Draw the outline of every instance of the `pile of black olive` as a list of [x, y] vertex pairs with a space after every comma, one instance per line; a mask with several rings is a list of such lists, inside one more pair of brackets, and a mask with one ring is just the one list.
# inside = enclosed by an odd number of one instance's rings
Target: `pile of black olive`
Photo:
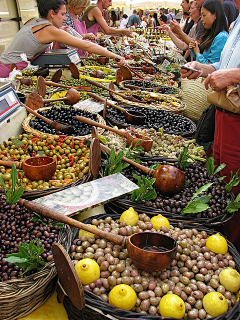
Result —
[[[193, 216], [199, 218], [213, 218], [226, 213], [225, 209], [228, 205], [228, 201], [232, 201], [232, 197], [231, 194], [226, 192], [225, 187], [225, 181], [218, 181], [219, 176], [209, 176], [206, 167], [201, 162], [196, 162], [184, 168], [179, 167], [178, 163], [174, 164], [185, 173], [186, 184], [183, 190], [176, 194], [171, 196], [161, 194], [156, 188], [157, 196], [155, 199], [146, 201], [144, 200], [138, 202], [138, 203], [154, 209], [162, 210], [169, 213], [180, 214], [182, 210], [189, 202], [196, 191], [204, 185], [211, 182], [214, 184], [203, 193], [212, 196], [208, 203], [210, 208], [202, 212], [189, 214], [189, 216]], [[136, 182], [133, 177], [133, 172], [139, 176], [143, 176], [143, 172], [134, 167], [130, 166], [121, 172], [132, 181]], [[149, 160], [146, 165], [150, 166], [157, 163]], [[125, 199], [131, 200], [131, 195], [127, 195]], [[163, 164], [167, 164], [164, 161]]]
[[[140, 108], [134, 107], [134, 110], [144, 113], [146, 117], [144, 121], [140, 126], [142, 128], [147, 128], [145, 129], [154, 128], [157, 132], [159, 128], [162, 128], [164, 133], [180, 135], [185, 136], [191, 133], [195, 130], [195, 126], [193, 122], [189, 119], [181, 115], [176, 114], [160, 109]], [[112, 107], [107, 107], [107, 116], [111, 122], [111, 120], [119, 123], [119, 126], [124, 126], [129, 125], [125, 119], [125, 114], [117, 109]], [[127, 108], [131, 108], [130, 106]]]
[[[42, 115], [51, 120], [54, 120], [63, 124], [70, 125], [74, 128], [72, 135], [75, 136], [82, 136], [90, 134], [92, 126], [79, 121], [75, 119], [76, 114], [77, 115], [86, 117], [98, 122], [98, 118], [96, 114], [80, 109], [73, 108], [73, 106], [64, 106], [58, 107], [54, 106], [46, 111], [38, 110], [38, 113]], [[36, 119], [31, 119], [29, 124], [31, 128], [38, 130], [45, 133], [56, 134], [55, 129], [53, 129], [47, 124], [42, 120], [38, 118], [34, 118]], [[62, 134], [59, 131], [58, 134]]]
[[[32, 218], [36, 217], [34, 213], [23, 207], [20, 207], [17, 203], [13, 205], [9, 205], [4, 198], [0, 193], [0, 242], [1, 246], [0, 253], [0, 282], [16, 278], [18, 278], [23, 271], [23, 269], [3, 259], [9, 254], [18, 252], [18, 246], [23, 242], [28, 243], [33, 239], [36, 246], [38, 239], [40, 240], [40, 245], [44, 247], [44, 251], [41, 256], [42, 260], [46, 262], [51, 261], [53, 257], [51, 249], [53, 243], [58, 241], [58, 237], [59, 227], [50, 223], [48, 219], [42, 217], [42, 221]], [[22, 276], [27, 276], [35, 271], [30, 271]]]
[[148, 88], [154, 88], [158, 93], [165, 94], [179, 94], [179, 89], [171, 86], [163, 86], [159, 85], [155, 82], [143, 80], [144, 81], [138, 80], [129, 80], [125, 83], [124, 81], [123, 84], [124, 86], [127, 85], [137, 86], [141, 88], [141, 89]]

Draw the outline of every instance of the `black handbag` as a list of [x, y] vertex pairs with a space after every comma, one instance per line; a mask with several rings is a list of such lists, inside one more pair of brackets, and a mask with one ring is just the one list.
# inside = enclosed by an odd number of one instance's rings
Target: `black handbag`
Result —
[[197, 124], [197, 130], [196, 128], [195, 138], [197, 142], [203, 142], [208, 143], [206, 142], [211, 142], [214, 140], [215, 122], [215, 112], [216, 110], [215, 105], [212, 104], [204, 110]]

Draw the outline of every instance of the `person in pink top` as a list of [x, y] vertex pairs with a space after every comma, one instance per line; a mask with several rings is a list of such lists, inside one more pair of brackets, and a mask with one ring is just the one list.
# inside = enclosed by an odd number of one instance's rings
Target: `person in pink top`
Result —
[[112, 0], [98, 0], [96, 4], [90, 5], [85, 11], [81, 19], [83, 21], [85, 21], [87, 32], [90, 32], [96, 35], [100, 30], [101, 28], [105, 34], [109, 35], [113, 35], [126, 36], [131, 37], [131, 31], [127, 29], [120, 29], [114, 28], [109, 26], [103, 16], [103, 11], [112, 5]]
[[[77, 33], [72, 34], [81, 38], [82, 35], [82, 39], [87, 40], [95, 41], [95, 35], [92, 33], [88, 33], [86, 29], [85, 21], [81, 21], [81, 15], [86, 8], [86, 7], [90, 5], [90, 0], [69, 0], [67, 5], [66, 6], [66, 21], [64, 21], [63, 25], [63, 29], [71, 34], [71, 30], [74, 29]], [[66, 46], [65, 45], [58, 42], [54, 42], [53, 49], [59, 49], [66, 48]], [[77, 50], [80, 56], [82, 56], [86, 55], [86, 52], [80, 49]], [[71, 27], [69, 28], [66, 27]]]

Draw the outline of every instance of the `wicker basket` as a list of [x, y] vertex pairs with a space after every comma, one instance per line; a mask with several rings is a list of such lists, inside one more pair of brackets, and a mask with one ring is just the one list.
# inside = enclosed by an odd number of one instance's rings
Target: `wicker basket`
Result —
[[[114, 99], [115, 99], [121, 104], [135, 106], [140, 107], [144, 107], [144, 108], [148, 107], [156, 109], [161, 109], [174, 113], [179, 114], [183, 114], [184, 111], [186, 107], [185, 103], [178, 99], [174, 97], [168, 96], [170, 95], [164, 95], [155, 93], [160, 99], [163, 98], [163, 102], [162, 103], [156, 102], [151, 102], [151, 104], [147, 105], [144, 103], [133, 102], [129, 100], [123, 98], [115, 94], [113, 94]], [[147, 95], [152, 94], [147, 91], [135, 90], [137, 91], [132, 91], [128, 90], [130, 91], [120, 92], [123, 94], [132, 94], [137, 95], [139, 94], [147, 96]], [[165, 104], [165, 101], [169, 102]]]
[[[28, 133], [30, 133], [34, 135], [42, 135], [46, 134], [46, 133], [39, 131], [30, 127], [30, 120], [35, 118], [36, 117], [32, 114], [29, 114], [24, 120], [22, 124], [23, 129]], [[81, 140], [88, 139], [92, 138], [91, 137], [91, 134], [83, 136], [78, 136], [74, 137], [77, 138]], [[105, 119], [104, 121], [103, 117], [98, 114], [97, 113], [98, 121], [101, 124], [106, 124]], [[98, 134], [102, 134], [104, 131], [104, 129], [98, 128], [97, 127]], [[44, 111], [49, 110], [49, 107], [44, 107], [46, 108], [41, 108], [38, 110]], [[82, 109], [85, 111], [91, 113], [95, 113], [93, 112], [88, 110]], [[75, 107], [73, 107], [77, 109], [79, 108]]]
[[[54, 260], [46, 264], [39, 272], [34, 273], [34, 274], [22, 279], [15, 279], [3, 282], [0, 282], [0, 320], [15, 320], [25, 316], [41, 306], [48, 299], [55, 289], [57, 278], [56, 279], [57, 272], [55, 267]], [[58, 242], [63, 245], [66, 250], [69, 250], [71, 242], [71, 231], [70, 227], [65, 225], [63, 229], [60, 230]]]
[[[150, 88], [142, 86], [137, 86], [136, 84], [136, 90], [142, 90], [158, 92], [162, 94], [167, 94], [171, 96], [174, 96], [178, 98], [182, 98], [183, 94], [183, 91], [179, 88], [175, 86], [173, 86], [161, 85], [156, 82], [152, 82], [152, 88]], [[123, 80], [125, 81], [121, 81], [118, 85], [124, 90], [132, 90], [127, 87], [128, 83], [130, 86], [132, 82], [132, 80]], [[168, 90], [169, 88], [172, 92], [173, 93], [164, 92], [164, 90]]]
[[[64, 298], [63, 303], [68, 315], [69, 319], [73, 320], [112, 319], [132, 320], [135, 319], [151, 320], [156, 319], [161, 320], [166, 319], [171, 320], [175, 320], [172, 318], [164, 318], [160, 316], [153, 316], [149, 314], [145, 314], [137, 313], [130, 311], [126, 311], [112, 306], [102, 300], [92, 293], [84, 289], [85, 306], [82, 310], [78, 310], [76, 307], [74, 307], [70, 300], [66, 295]], [[226, 313], [220, 316], [210, 318], [217, 320], [235, 320], [239, 319], [240, 305], [239, 301], [233, 308]], [[106, 210], [108, 213], [89, 218], [83, 221], [83, 222], [90, 225], [93, 218], [100, 219], [104, 219], [110, 216], [115, 220], [120, 219], [120, 214], [115, 214], [111, 211]], [[240, 271], [240, 256], [235, 247], [227, 240], [230, 254], [232, 255], [236, 264], [236, 268], [239, 273]], [[195, 228], [201, 231], [206, 231], [210, 235], [214, 234], [215, 232], [200, 226], [184, 223], [184, 228]], [[78, 233], [78, 229], [73, 229], [73, 240]], [[172, 222], [171, 225], [177, 226], [177, 222]]]
[[201, 116], [203, 111], [210, 105], [208, 101], [207, 100], [207, 96], [212, 90], [210, 87], [207, 91], [205, 87], [204, 88], [204, 83], [202, 82], [202, 78], [199, 78], [195, 80], [182, 79], [181, 82], [182, 89], [183, 93], [183, 97], [182, 99], [184, 103], [185, 101], [186, 107], [183, 114], [187, 117], [195, 121], [198, 121]]

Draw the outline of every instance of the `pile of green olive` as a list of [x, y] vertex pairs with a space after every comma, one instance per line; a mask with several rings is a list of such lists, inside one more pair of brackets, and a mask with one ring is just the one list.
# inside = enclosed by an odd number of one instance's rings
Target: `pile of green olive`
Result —
[[[83, 177], [89, 170], [89, 148], [81, 141], [69, 136], [49, 135], [35, 136], [31, 134], [23, 134], [18, 136], [18, 138], [12, 137], [0, 144], [0, 160], [4, 160], [23, 161], [28, 158], [36, 156], [49, 156], [54, 158], [57, 162], [56, 172], [52, 179], [48, 181], [38, 180], [40, 181], [32, 181], [27, 178], [22, 170], [19, 170], [19, 180], [24, 187], [25, 190], [42, 190], [55, 187], [60, 187], [75, 182]], [[0, 166], [0, 173], [8, 189], [11, 186], [11, 169], [4, 166]]]

